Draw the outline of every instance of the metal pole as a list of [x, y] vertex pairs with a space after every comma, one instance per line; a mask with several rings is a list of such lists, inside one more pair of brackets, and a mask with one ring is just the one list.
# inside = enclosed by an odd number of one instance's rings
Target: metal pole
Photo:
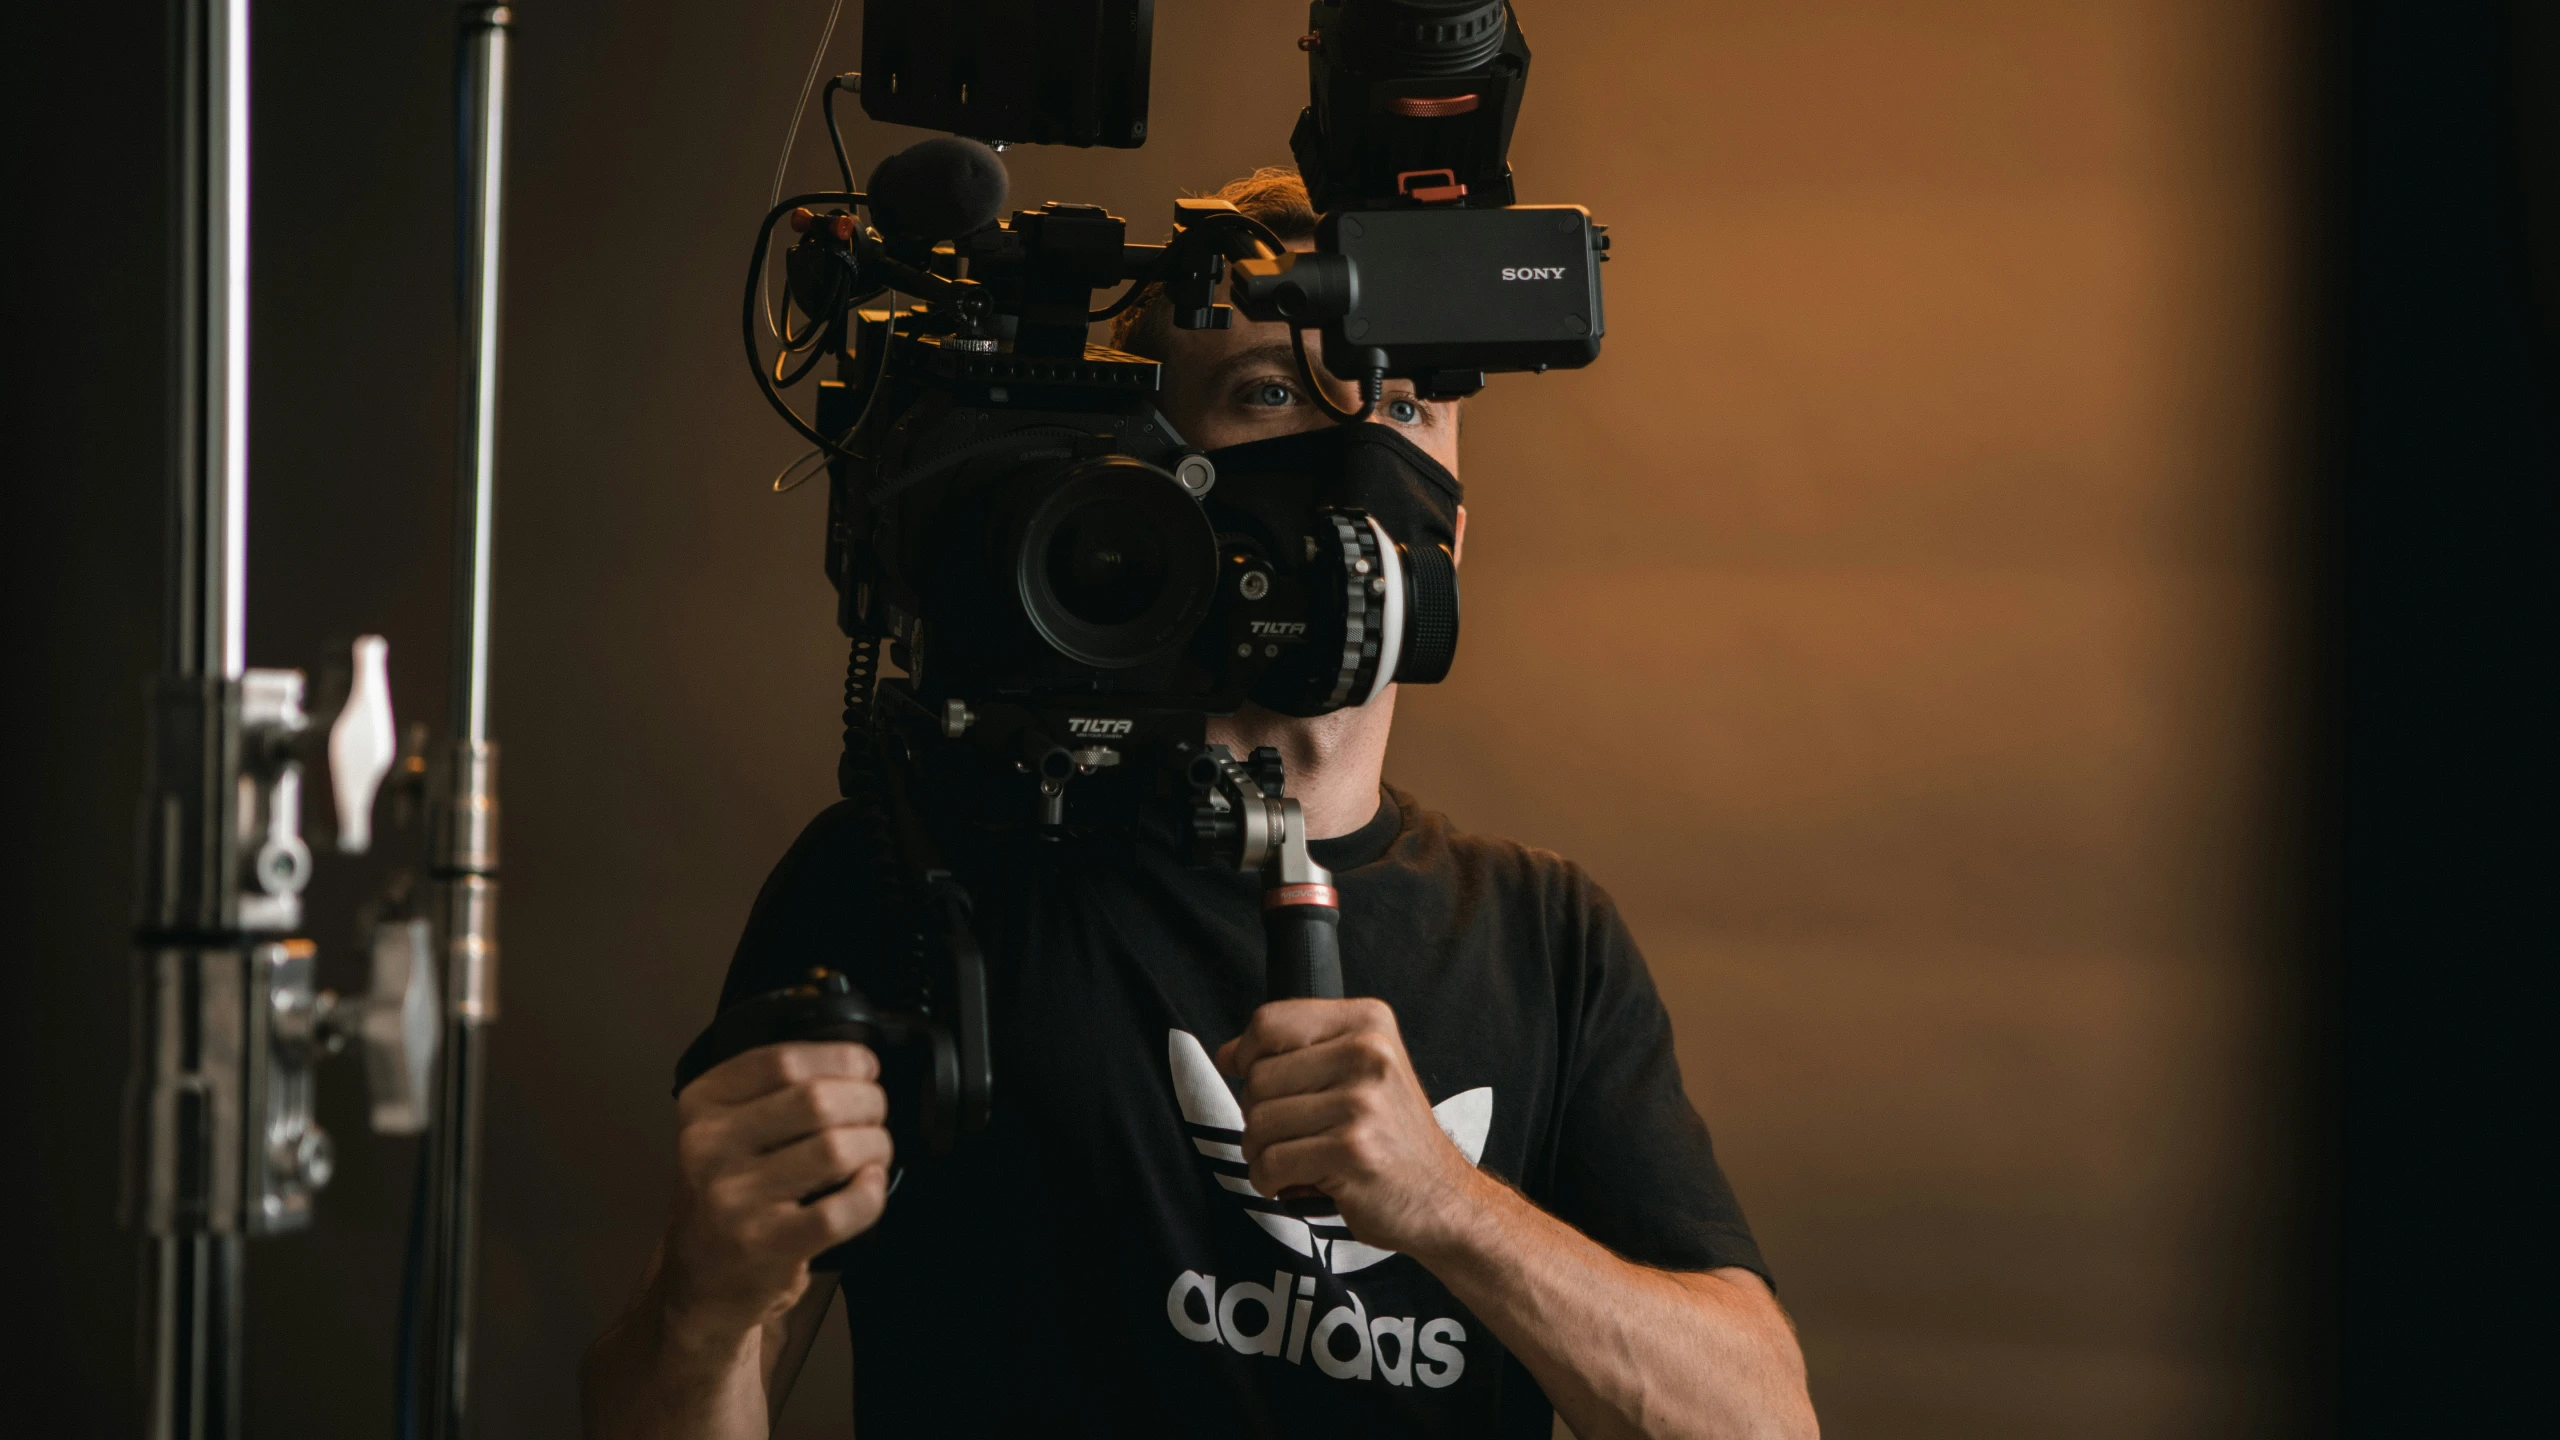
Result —
[[164, 671], [170, 675], [237, 679], [245, 667], [245, 608], [248, 217], [248, 0], [180, 0], [172, 9], [172, 381], [174, 396]]
[[462, 492], [459, 511], [458, 610], [455, 718], [456, 738], [471, 745], [487, 742], [487, 716], [491, 530], [498, 381], [503, 174], [511, 9], [506, 5], [478, 4], [462, 7], [461, 90], [467, 126], [458, 196], [467, 218], [461, 319], [464, 339]]
[[242, 1327], [242, 1166], [252, 1162], [244, 1105], [249, 939], [242, 931], [237, 874], [241, 688], [245, 624], [249, 98], [249, 0], [179, 0], [172, 8], [172, 410], [163, 669], [154, 696], [142, 830], [143, 882], [136, 913], [135, 1072], [128, 1098], [125, 1212], [143, 1237], [140, 1356], [147, 1434], [155, 1440], [225, 1440], [237, 1434]]
[[455, 665], [449, 785], [441, 816], [436, 875], [442, 886], [448, 981], [443, 1068], [431, 1130], [432, 1215], [425, 1274], [424, 1436], [447, 1440], [463, 1435], [467, 1421], [486, 1029], [497, 1017], [497, 748], [488, 735], [488, 666], [497, 402], [504, 146], [511, 11], [507, 6], [474, 4], [461, 9], [459, 58], [462, 138], [458, 195], [465, 219], [461, 260], [462, 414], [457, 512]]

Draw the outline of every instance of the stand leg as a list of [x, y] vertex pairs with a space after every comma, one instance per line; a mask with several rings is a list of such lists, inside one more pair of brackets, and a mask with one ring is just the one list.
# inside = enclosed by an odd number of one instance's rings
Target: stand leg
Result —
[[241, 1236], [197, 1234], [153, 1235], [143, 1242], [146, 1372], [152, 1386], [145, 1432], [149, 1440], [229, 1440], [239, 1434], [239, 1371]]
[[432, 1440], [451, 1440], [462, 1433], [467, 1420], [477, 1234], [477, 1198], [485, 1051], [478, 1021], [458, 1017], [449, 1022], [445, 1041], [441, 1124], [429, 1132], [432, 1193], [435, 1197], [427, 1269], [427, 1323], [423, 1361], [423, 1422], [418, 1433]]

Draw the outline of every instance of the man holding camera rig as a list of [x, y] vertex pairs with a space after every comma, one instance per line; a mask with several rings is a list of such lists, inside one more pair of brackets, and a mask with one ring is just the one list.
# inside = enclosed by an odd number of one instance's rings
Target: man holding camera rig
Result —
[[[856, 1356], [861, 1433], [1548, 1434], [1551, 1407], [1585, 1440], [1611, 1435], [1812, 1436], [1800, 1351], [1678, 1073], [1667, 1016], [1615, 907], [1581, 870], [1553, 855], [1462, 832], [1380, 780], [1396, 690], [1366, 704], [1300, 720], [1253, 707], [1210, 728], [1212, 742], [1279, 748], [1316, 852], [1342, 893], [1342, 970], [1357, 998], [1264, 1001], [1261, 943], [1251, 879], [1192, 870], [1146, 839], [1119, 853], [1054, 847], [1028, 868], [973, 876], [996, 983], [1003, 1097], [993, 1126], [944, 1164], [897, 1178], [877, 1057], [854, 1044], [769, 1044], [715, 1066], [680, 1094], [677, 1199], [638, 1300], [593, 1348], [582, 1385], [589, 1436], [765, 1436], [837, 1285], [808, 1262], [856, 1235], [842, 1279]], [[1212, 451], [1331, 427], [1303, 386], [1283, 324], [1179, 330], [1160, 295], [1121, 317], [1119, 347], [1164, 362], [1160, 409], [1184, 438]], [[842, 805], [814, 821], [765, 886], [734, 961], [723, 1003], [779, 986], [852, 942]], [[1392, 382], [1361, 432], [1413, 478], [1401, 503], [1462, 543], [1457, 402], [1423, 400]], [[1295, 176], [1268, 170], [1221, 193], [1296, 249], [1308, 249], [1316, 218]], [[1340, 1208], [1310, 1219], [1278, 1197], [1304, 1186]]]

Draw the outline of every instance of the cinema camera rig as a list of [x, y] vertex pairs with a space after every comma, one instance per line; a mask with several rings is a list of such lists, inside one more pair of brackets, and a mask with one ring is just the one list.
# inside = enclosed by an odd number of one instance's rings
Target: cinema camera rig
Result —
[[[1455, 557], [1351, 507], [1316, 504], [1281, 537], [1231, 523], [1213, 461], [1157, 410], [1158, 361], [1091, 343], [1088, 328], [1160, 293], [1179, 329], [1228, 329], [1233, 311], [1289, 326], [1304, 389], [1338, 423], [1368, 420], [1391, 378], [1432, 399], [1472, 395], [1492, 372], [1587, 366], [1599, 353], [1606, 236], [1581, 206], [1517, 205], [1507, 155], [1531, 56], [1507, 0], [1316, 0], [1304, 38], [1311, 92], [1291, 146], [1321, 217], [1312, 249], [1298, 251], [1223, 200], [1178, 199], [1167, 244], [1130, 243], [1125, 220], [1097, 206], [1054, 202], [1007, 215], [1001, 146], [1019, 142], [1131, 147], [1145, 140], [1150, 0], [869, 6], [862, 71], [829, 81], [823, 103], [845, 188], [784, 198], [763, 217], [748, 274], [741, 326], [758, 386], [829, 473], [826, 569], [851, 646], [841, 787], [866, 819], [879, 886], [878, 954], [733, 1009], [686, 1055], [677, 1084], [748, 1046], [794, 1036], [869, 1039], [910, 1057], [893, 1077], [907, 1156], [937, 1153], [985, 1120], [990, 1095], [985, 980], [963, 892], [908, 797], [927, 774], [1046, 838], [1128, 833], [1151, 807], [1187, 831], [1196, 860], [1263, 874], [1271, 996], [1339, 996], [1338, 901], [1272, 750], [1240, 759], [1206, 740], [1206, 721], [1254, 704], [1301, 717], [1368, 702], [1392, 684], [1437, 682], [1453, 660], [1459, 623]], [[952, 132], [884, 159], [857, 191], [832, 109], [838, 93], [857, 93], [871, 118]], [[798, 236], [786, 256], [787, 324], [768, 309], [772, 238], [785, 224]], [[1333, 404], [1307, 356], [1306, 331], [1319, 333], [1324, 369], [1356, 385], [1356, 409]], [[831, 359], [810, 418], [783, 397]], [[768, 366], [759, 329], [782, 342]]]

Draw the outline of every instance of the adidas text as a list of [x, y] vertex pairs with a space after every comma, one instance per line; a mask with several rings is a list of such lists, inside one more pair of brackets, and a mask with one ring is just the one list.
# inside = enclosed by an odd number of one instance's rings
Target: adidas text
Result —
[[1167, 1318], [1182, 1337], [1201, 1343], [1224, 1343], [1240, 1354], [1269, 1356], [1294, 1365], [1310, 1360], [1331, 1379], [1382, 1380], [1391, 1385], [1445, 1388], [1457, 1382], [1465, 1368], [1463, 1324], [1448, 1316], [1428, 1320], [1369, 1314], [1360, 1295], [1345, 1288], [1342, 1301], [1315, 1315], [1317, 1277], [1276, 1270], [1269, 1285], [1242, 1280], [1220, 1289], [1216, 1277], [1186, 1269], [1174, 1282], [1166, 1297]]

